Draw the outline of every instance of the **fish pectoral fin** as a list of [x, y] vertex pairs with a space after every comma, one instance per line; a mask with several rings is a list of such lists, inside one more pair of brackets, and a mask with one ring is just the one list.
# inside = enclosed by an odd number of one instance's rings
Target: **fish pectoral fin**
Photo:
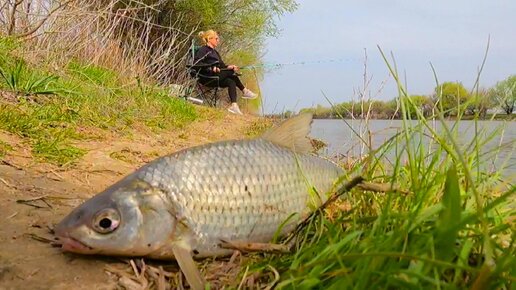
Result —
[[289, 148], [295, 152], [302, 153], [309, 153], [313, 148], [310, 141], [307, 136], [310, 131], [310, 127], [313, 116], [311, 113], [303, 113], [284, 121], [278, 126], [270, 129], [261, 136], [261, 138], [269, 141], [275, 144]]
[[221, 240], [220, 247], [230, 249], [238, 250], [242, 252], [255, 252], [278, 253], [291, 253], [291, 247], [287, 245], [282, 244], [264, 243], [256, 243], [237, 241], [229, 241]]
[[207, 284], [197, 267], [191, 253], [191, 249], [188, 245], [181, 243], [176, 243], [172, 245], [172, 250], [176, 260], [177, 261], [191, 288], [196, 290], [200, 290], [204, 289]]

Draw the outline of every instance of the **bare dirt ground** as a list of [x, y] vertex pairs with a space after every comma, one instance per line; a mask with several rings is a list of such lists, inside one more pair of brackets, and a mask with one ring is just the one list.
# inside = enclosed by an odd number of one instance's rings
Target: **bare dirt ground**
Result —
[[[90, 257], [63, 253], [58, 247], [53, 247], [46, 241], [37, 241], [43, 238], [53, 239], [49, 229], [76, 206], [142, 165], [158, 157], [195, 145], [226, 139], [241, 139], [244, 133], [257, 119], [250, 116], [236, 116], [227, 114], [220, 118], [215, 117], [211, 120], [193, 123], [187, 128], [159, 135], [135, 135], [130, 138], [110, 138], [106, 140], [81, 142], [76, 145], [89, 151], [82, 160], [70, 168], [64, 169], [48, 164], [35, 161], [25, 143], [14, 135], [0, 131], [0, 140], [12, 146], [13, 150], [0, 159], [0, 289], [116, 289], [121, 287], [119, 277], [106, 271], [106, 267], [128, 267], [126, 263], [117, 258], [101, 257]], [[164, 267], [170, 264], [172, 273], [176, 266], [173, 262], [163, 262]]]

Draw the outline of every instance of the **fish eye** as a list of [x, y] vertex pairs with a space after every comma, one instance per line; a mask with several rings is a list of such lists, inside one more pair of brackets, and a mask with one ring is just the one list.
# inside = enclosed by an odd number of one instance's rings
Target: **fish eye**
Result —
[[93, 220], [92, 226], [95, 231], [99, 233], [104, 234], [112, 232], [117, 228], [120, 223], [120, 218], [119, 214], [116, 210], [112, 209], [106, 209], [101, 211], [97, 214]]

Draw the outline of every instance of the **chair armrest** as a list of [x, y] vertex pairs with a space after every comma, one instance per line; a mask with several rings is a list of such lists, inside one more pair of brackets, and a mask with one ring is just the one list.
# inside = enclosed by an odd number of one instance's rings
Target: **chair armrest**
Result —
[[219, 64], [218, 60], [217, 62], [214, 62], [210, 64], [198, 64], [188, 65], [185, 67], [190, 68], [195, 68], [193, 69], [198, 68], [196, 69], [203, 68], [207, 68], [218, 65]]
[[215, 75], [205, 75], [200, 73], [195, 75], [199, 78], [210, 79], [216, 80], [214, 79], [219, 79], [219, 76]]

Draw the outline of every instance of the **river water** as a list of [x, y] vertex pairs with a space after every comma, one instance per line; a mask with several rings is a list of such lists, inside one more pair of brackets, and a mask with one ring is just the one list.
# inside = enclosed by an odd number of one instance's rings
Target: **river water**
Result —
[[[475, 147], [470, 145], [478, 141], [482, 157], [482, 168], [490, 172], [502, 170], [504, 176], [516, 177], [516, 122], [504, 121], [478, 121], [475, 129], [475, 121], [447, 121], [446, 126], [451, 128], [457, 142], [460, 146], [462, 152], [466, 155], [474, 153]], [[310, 136], [324, 141], [328, 146], [319, 153], [332, 157], [339, 156], [346, 156], [355, 157], [367, 154], [367, 148], [357, 135], [361, 135], [363, 140], [372, 144], [373, 149], [377, 148], [387, 140], [403, 130], [403, 124], [401, 120], [369, 120], [367, 124], [362, 120], [340, 120], [318, 119], [313, 122]], [[427, 130], [423, 130], [428, 134], [420, 139], [421, 134], [416, 134], [412, 142], [421, 142], [427, 147], [432, 140]], [[429, 123], [439, 135], [444, 134], [442, 125], [438, 121]], [[385, 156], [391, 160], [395, 159], [395, 152], [390, 152]], [[409, 127], [414, 127], [418, 125], [417, 121], [409, 121]], [[402, 147], [405, 142], [400, 140]], [[490, 139], [487, 143], [482, 141]], [[351, 128], [355, 130], [355, 134]]]

